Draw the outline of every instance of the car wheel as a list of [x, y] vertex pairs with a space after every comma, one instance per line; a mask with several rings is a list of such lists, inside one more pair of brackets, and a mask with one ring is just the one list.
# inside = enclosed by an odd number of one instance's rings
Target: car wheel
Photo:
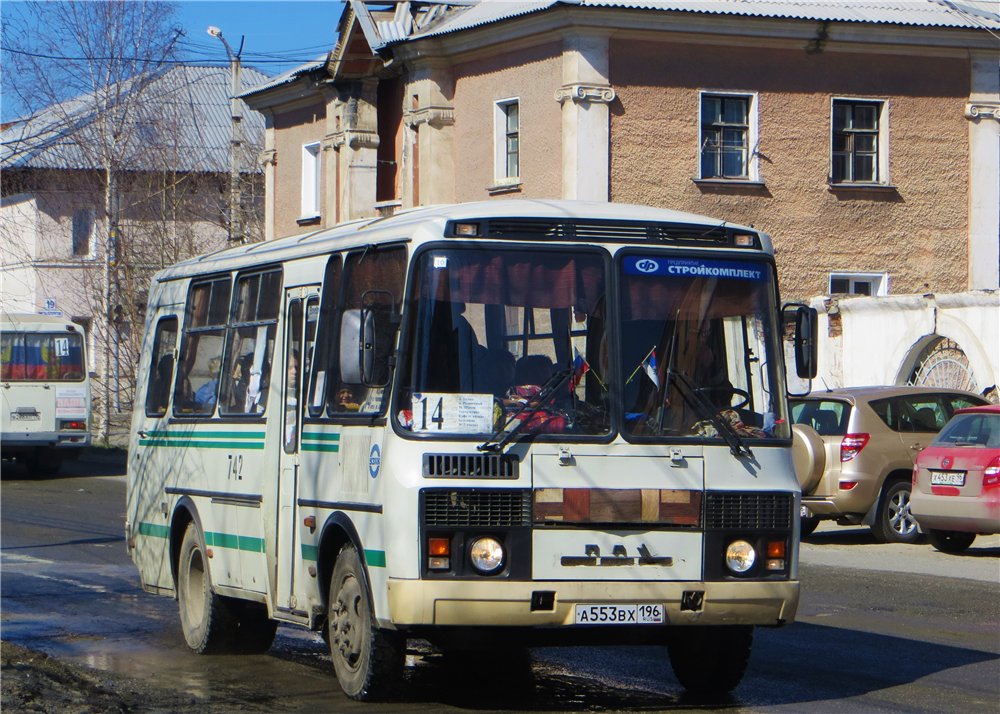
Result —
[[338, 555], [331, 579], [328, 609], [328, 638], [332, 661], [339, 684], [348, 697], [361, 701], [373, 701], [386, 699], [396, 690], [402, 679], [405, 652], [404, 639], [394, 632], [380, 629], [375, 620], [362, 563], [355, 547], [349, 543], [343, 547]]
[[819, 525], [820, 519], [816, 517], [802, 517], [800, 520], [800, 536], [803, 538], [813, 533]]
[[907, 481], [896, 481], [888, 485], [881, 498], [876, 515], [875, 521], [871, 526], [873, 535], [878, 541], [886, 543], [914, 543], [919, 536], [917, 524], [910, 511], [911, 482]]
[[731, 692], [741, 681], [747, 666], [752, 646], [753, 626], [730, 625], [726, 626], [695, 626], [675, 627], [668, 640], [668, 650], [671, 666], [678, 680], [687, 691], [698, 696], [722, 696]]
[[199, 654], [228, 652], [233, 650], [238, 626], [232, 607], [225, 599], [213, 592], [204, 543], [199, 527], [194, 523], [189, 523], [182, 542], [178, 564], [178, 579], [177, 583], [179, 611], [183, 634], [190, 649]]
[[974, 541], [976, 537], [975, 533], [936, 530], [928, 530], [928, 538], [933, 547], [940, 551], [947, 553], [959, 553], [964, 551], [970, 547]]

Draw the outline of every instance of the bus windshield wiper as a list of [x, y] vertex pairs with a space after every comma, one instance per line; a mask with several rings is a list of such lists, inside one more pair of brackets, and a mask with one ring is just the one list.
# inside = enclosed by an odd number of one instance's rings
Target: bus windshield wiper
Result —
[[[482, 444], [476, 448], [480, 451], [500, 452], [530, 420], [533, 416], [552, 402], [557, 392], [567, 381], [574, 372], [573, 368], [567, 368], [555, 372], [545, 383], [534, 399], [527, 402], [513, 414]], [[518, 421], [508, 432], [507, 430], [514, 421]]]
[[691, 382], [687, 376], [680, 372], [668, 372], [665, 390], [669, 388], [669, 384], [671, 379], [676, 383], [682, 395], [695, 409], [701, 418], [710, 420], [715, 427], [718, 433], [728, 445], [732, 454], [737, 458], [744, 456], [753, 459], [754, 455], [744, 439], [722, 415]]

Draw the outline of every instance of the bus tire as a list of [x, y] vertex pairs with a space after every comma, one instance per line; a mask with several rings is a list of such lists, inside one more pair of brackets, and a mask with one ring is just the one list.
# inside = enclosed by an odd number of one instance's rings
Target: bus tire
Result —
[[402, 680], [405, 653], [404, 640], [397, 633], [381, 629], [377, 626], [361, 560], [354, 544], [348, 543], [340, 550], [332, 573], [329, 593], [327, 626], [331, 658], [339, 684], [347, 697], [360, 701], [377, 701], [386, 699], [396, 691]]
[[178, 563], [178, 601], [182, 631], [188, 646], [194, 653], [207, 654], [233, 651], [238, 623], [230, 603], [222, 597], [213, 592], [203, 537], [198, 526], [192, 522], [187, 527], [181, 546]]
[[753, 627], [742, 625], [702, 626], [677, 627], [668, 640], [668, 651], [672, 668], [679, 682], [688, 692], [697, 696], [717, 697], [727, 695], [740, 683], [746, 670], [752, 646]]
[[269, 618], [266, 606], [252, 602], [243, 602], [238, 617], [238, 629], [236, 633], [236, 651], [242, 654], [262, 654], [269, 650], [275, 638], [278, 623]]

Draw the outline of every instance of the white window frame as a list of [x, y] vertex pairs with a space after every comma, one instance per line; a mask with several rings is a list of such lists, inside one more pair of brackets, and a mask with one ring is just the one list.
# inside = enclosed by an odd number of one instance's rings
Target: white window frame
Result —
[[[86, 260], [92, 260], [96, 258], [96, 244], [97, 232], [96, 209], [92, 208], [78, 208], [73, 213], [71, 221], [71, 251], [74, 258]], [[87, 252], [79, 254], [75, 253], [77, 216], [84, 213], [88, 222], [89, 230], [89, 234], [87, 237]]]
[[[829, 153], [829, 169], [828, 174], [830, 185], [835, 187], [840, 186], [846, 187], [855, 186], [890, 186], [889, 165], [889, 131], [890, 121], [889, 102], [887, 98], [835, 96], [831, 98], [829, 109], [829, 135], [828, 139]], [[834, 153], [833, 148], [834, 126], [834, 108], [837, 102], [858, 103], [867, 103], [879, 105], [877, 139], [878, 145], [876, 155], [876, 164], [877, 181], [834, 181]]]
[[302, 145], [301, 201], [300, 216], [299, 220], [308, 220], [318, 218], [321, 214], [321, 195], [320, 191], [321, 169], [321, 142], [312, 142]]
[[849, 292], [846, 294], [859, 295], [854, 289], [858, 283], [868, 283], [871, 287], [870, 296], [885, 296], [889, 294], [889, 278], [887, 273], [863, 273], [841, 272], [831, 272], [828, 277], [827, 293], [833, 295], [832, 282], [836, 279], [849, 281]]
[[[521, 138], [523, 134], [522, 109], [519, 97], [509, 97], [504, 99], [498, 100], [494, 102], [494, 182], [496, 186], [507, 186], [520, 184], [521, 146]], [[509, 175], [507, 169], [507, 108], [514, 104], [518, 105], [518, 149], [517, 153], [518, 169], [517, 175]]]
[[[759, 96], [757, 92], [728, 90], [703, 89], [699, 91], [697, 114], [697, 170], [698, 180], [738, 183], [743, 182], [760, 182], [759, 141]], [[748, 100], [747, 115], [748, 128], [747, 143], [747, 177], [731, 178], [702, 175], [702, 123], [703, 101], [706, 96], [743, 98]]]

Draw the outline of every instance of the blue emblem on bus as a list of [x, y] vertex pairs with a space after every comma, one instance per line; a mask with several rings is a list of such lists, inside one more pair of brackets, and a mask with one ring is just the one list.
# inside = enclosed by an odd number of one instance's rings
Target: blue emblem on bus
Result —
[[378, 444], [374, 444], [371, 448], [369, 459], [369, 471], [370, 475], [373, 479], [376, 478], [380, 470], [381, 460], [380, 448]]

